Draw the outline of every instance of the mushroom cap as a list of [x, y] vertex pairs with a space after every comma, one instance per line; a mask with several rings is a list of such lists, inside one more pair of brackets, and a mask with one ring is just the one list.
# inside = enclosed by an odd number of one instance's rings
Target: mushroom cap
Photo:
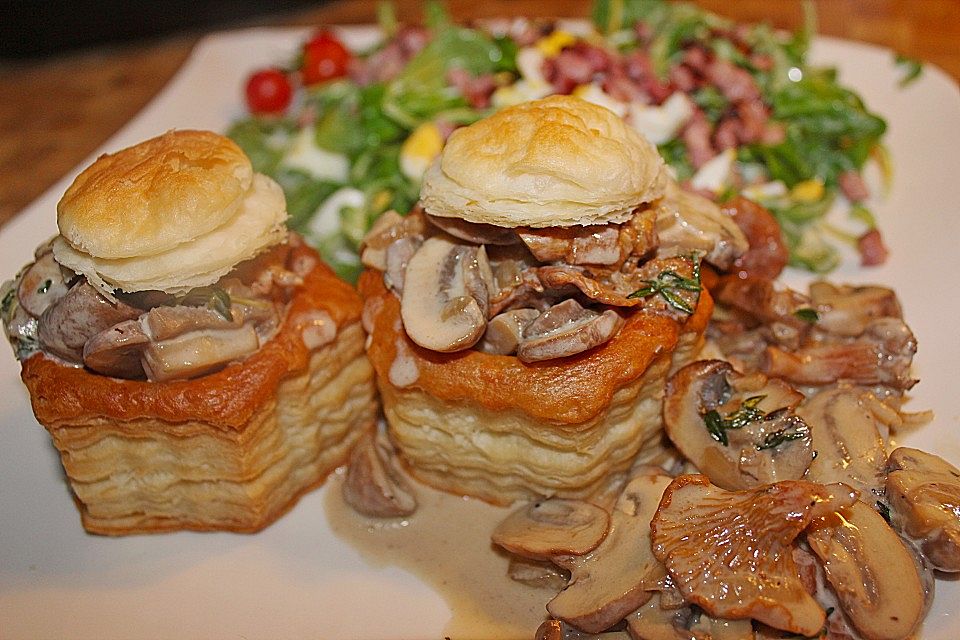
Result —
[[[801, 479], [814, 458], [808, 426], [791, 412], [804, 397], [780, 380], [768, 380], [761, 374], [746, 376], [737, 373], [728, 362], [717, 360], [702, 360], [683, 367], [669, 379], [664, 404], [664, 422], [667, 435], [678, 449], [715, 485], [730, 490], [744, 489], [782, 480]], [[726, 441], [721, 441], [708, 429], [707, 412], [714, 411], [718, 417], [731, 415], [756, 398], [762, 398], [752, 406], [759, 412], [757, 417], [736, 429], [725, 430], [722, 436]]]
[[886, 496], [895, 515], [895, 524], [902, 528], [905, 534], [918, 541], [924, 556], [936, 569], [947, 572], [960, 572], [960, 470], [937, 456], [915, 449], [901, 447], [892, 452], [887, 465]]
[[832, 586], [846, 615], [866, 640], [904, 640], [918, 626], [926, 611], [927, 590], [913, 554], [880, 514], [860, 500], [838, 512], [826, 515], [812, 522], [806, 536], [807, 542], [822, 562], [827, 580]]
[[662, 198], [667, 183], [665, 165], [655, 146], [610, 110], [572, 96], [555, 96], [509, 107], [451, 134], [443, 151], [426, 172], [421, 190], [421, 201], [428, 214], [506, 227], [553, 227], [624, 222], [639, 205]]
[[667, 488], [651, 525], [653, 552], [664, 564], [685, 599], [701, 607], [711, 616], [736, 619], [752, 618], [779, 629], [807, 636], [815, 635], [823, 626], [826, 614], [804, 588], [792, 555], [792, 542], [814, 518], [854, 502], [856, 493], [840, 484], [836, 490], [804, 481], [785, 481], [745, 491], [730, 492], [711, 485], [706, 475], [686, 475], [678, 478]]
[[555, 498], [527, 504], [515, 511], [497, 526], [491, 537], [494, 543], [513, 553], [528, 558], [540, 560], [552, 560], [560, 556], [582, 555], [596, 548], [607, 535], [610, 525], [610, 516], [601, 508], [583, 501]]

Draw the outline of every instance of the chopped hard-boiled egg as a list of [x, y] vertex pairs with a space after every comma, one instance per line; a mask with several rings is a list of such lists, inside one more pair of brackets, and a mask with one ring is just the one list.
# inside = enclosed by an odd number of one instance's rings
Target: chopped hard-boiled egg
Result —
[[427, 122], [418, 126], [403, 143], [399, 156], [400, 171], [408, 178], [415, 181], [420, 181], [429, 166], [442, 150], [444, 143], [443, 137], [435, 123]]
[[577, 41], [577, 37], [566, 31], [557, 29], [550, 34], [538, 40], [534, 45], [547, 57], [552, 57], [557, 55], [564, 48], [573, 44]]
[[364, 192], [352, 187], [343, 187], [332, 194], [322, 203], [310, 220], [308, 230], [310, 236], [319, 239], [327, 238], [339, 232], [341, 227], [341, 212], [345, 207], [360, 208], [365, 206], [366, 200]]
[[632, 126], [654, 144], [662, 144], [673, 138], [693, 114], [693, 108], [688, 98], [682, 92], [675, 92], [661, 105], [656, 107], [634, 102], [630, 104], [628, 120]]
[[629, 106], [628, 104], [614, 98], [608, 94], [596, 83], [580, 85], [574, 89], [573, 95], [586, 101], [606, 108], [618, 115], [620, 117], [624, 117], [627, 113]]
[[729, 184], [736, 153], [732, 148], [722, 152], [707, 162], [695, 173], [690, 182], [692, 188], [696, 190], [704, 190], [718, 193], [724, 190]]
[[524, 47], [517, 52], [516, 61], [518, 71], [521, 78], [530, 82], [542, 83], [546, 83], [542, 70], [545, 57], [541, 50], [535, 47]]
[[788, 190], [785, 184], [781, 180], [772, 181], [748, 186], [741, 191], [742, 195], [752, 200], [760, 202], [771, 199], [781, 197], [787, 194]]
[[512, 85], [503, 86], [496, 89], [491, 98], [491, 104], [498, 109], [517, 104], [546, 97], [553, 93], [552, 86], [544, 81], [519, 80]]
[[796, 184], [790, 191], [790, 194], [793, 199], [802, 202], [816, 202], [822, 199], [825, 191], [823, 182], [815, 178], [806, 180]]
[[316, 179], [334, 182], [346, 182], [349, 172], [349, 160], [345, 155], [329, 151], [316, 146], [315, 133], [313, 126], [306, 126], [296, 136], [287, 154], [283, 160], [283, 167], [300, 170]]

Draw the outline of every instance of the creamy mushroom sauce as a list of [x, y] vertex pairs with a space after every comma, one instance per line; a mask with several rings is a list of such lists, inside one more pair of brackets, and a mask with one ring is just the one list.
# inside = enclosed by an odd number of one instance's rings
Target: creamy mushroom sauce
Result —
[[[537, 362], [575, 355], [602, 345], [618, 333], [627, 314], [636, 308], [682, 321], [695, 310], [700, 296], [700, 259], [727, 266], [746, 249], [746, 242], [731, 220], [714, 207], [687, 221], [676, 210], [667, 200], [638, 208], [626, 222], [570, 228], [512, 229], [432, 216], [418, 210], [403, 218], [388, 212], [364, 239], [363, 264], [383, 273], [384, 284], [399, 298], [404, 329], [413, 342], [440, 353], [473, 348], [495, 355], [516, 355], [522, 362]], [[660, 233], [670, 241], [661, 242]]]
[[[574, 501], [547, 501], [506, 510], [413, 485], [420, 506], [410, 516], [384, 520], [364, 518], [344, 506], [337, 490], [329, 492], [328, 511], [335, 532], [361, 549], [373, 562], [398, 564], [416, 573], [443, 595], [454, 613], [446, 632], [451, 637], [534, 637], [545, 640], [597, 637], [642, 640], [762, 640], [810, 636], [836, 640], [907, 640], [917, 637], [934, 592], [934, 570], [960, 572], [960, 470], [934, 455], [894, 446], [896, 432], [929, 418], [901, 411], [916, 346], [893, 292], [877, 287], [839, 287], [817, 282], [809, 295], [777, 289], [772, 282], [744, 279], [732, 285], [720, 281], [714, 339], [703, 352], [715, 360], [694, 362], [673, 375], [666, 390], [665, 418], [672, 443], [699, 460], [700, 469], [669, 446], [658, 454], [663, 466], [638, 463], [627, 478], [611, 479], [610, 487], [578, 509]], [[833, 379], [820, 385], [807, 375], [792, 383], [769, 373], [770, 352], [753, 353], [743, 345], [757, 342], [807, 366], [810, 348], [831, 350]], [[872, 329], [885, 322], [896, 326], [893, 339], [876, 341]], [[862, 352], [867, 353], [891, 375], [868, 375]], [[376, 464], [391, 467], [390, 446]], [[387, 484], [377, 489], [387, 497], [398, 491]], [[598, 507], [610, 515], [597, 519]]]
[[[254, 353], [276, 333], [288, 303], [303, 277], [316, 265], [310, 260], [296, 259], [287, 264], [289, 247], [301, 241], [291, 234], [288, 242], [240, 265], [211, 286], [196, 288], [175, 296], [157, 290], [126, 293], [118, 290], [108, 297], [89, 284], [85, 278], [56, 264], [49, 241], [36, 249], [34, 262], [27, 265], [15, 279], [4, 284], [0, 309], [5, 332], [20, 361], [40, 352], [68, 366], [84, 367], [93, 372], [111, 377], [163, 381], [191, 378], [211, 373]], [[301, 318], [305, 344], [319, 346], [334, 339], [336, 328], [329, 317], [325, 314]]]

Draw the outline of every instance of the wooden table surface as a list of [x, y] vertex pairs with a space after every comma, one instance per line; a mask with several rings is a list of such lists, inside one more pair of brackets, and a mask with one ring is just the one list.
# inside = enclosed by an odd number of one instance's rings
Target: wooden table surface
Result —
[[[0, 63], [0, 206], [0, 224], [4, 223], [87, 156], [147, 104], [185, 61], [195, 43], [204, 34], [195, 32], [128, 44], [102, 47], [34, 61]], [[960, 79], [960, 0], [816, 0], [820, 33], [884, 45], [906, 55], [937, 64], [955, 78]], [[589, 14], [590, 0], [446, 0], [445, 5], [456, 19], [513, 15], [583, 17]], [[342, 0], [308, 10], [238, 23], [237, 27], [272, 24], [295, 25], [317, 25], [373, 22], [377, 3], [373, 0]], [[697, 0], [698, 4], [737, 20], [766, 21], [777, 27], [795, 29], [802, 23], [800, 0]], [[394, 0], [398, 17], [407, 23], [420, 21], [422, 2], [414, 0]]]

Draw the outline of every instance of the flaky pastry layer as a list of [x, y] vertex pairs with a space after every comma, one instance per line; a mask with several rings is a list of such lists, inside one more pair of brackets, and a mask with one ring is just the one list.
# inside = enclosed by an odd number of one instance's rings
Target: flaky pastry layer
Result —
[[[251, 356], [216, 373], [193, 380], [158, 382], [113, 379], [64, 365], [40, 353], [24, 362], [22, 374], [38, 420], [48, 429], [57, 447], [87, 531], [111, 535], [158, 532], [181, 529], [251, 532], [265, 527], [294, 505], [299, 496], [321, 483], [329, 472], [345, 461], [353, 443], [374, 424], [377, 408], [372, 370], [363, 352], [364, 334], [359, 322], [360, 300], [352, 289], [333, 275], [312, 249], [301, 245], [292, 247], [289, 260], [312, 260], [316, 264], [291, 302], [278, 334]], [[321, 311], [338, 327], [331, 343], [318, 344], [309, 338]]]
[[660, 415], [664, 382], [670, 371], [688, 363], [699, 348], [713, 304], [705, 290], [694, 315], [683, 324], [640, 311], [631, 314], [620, 332], [607, 343], [582, 355], [536, 364], [524, 364], [515, 357], [490, 355], [473, 350], [450, 354], [431, 352], [413, 343], [402, 330], [397, 299], [384, 288], [379, 272], [368, 271], [361, 276], [360, 288], [373, 329], [367, 351], [375, 370], [390, 433], [411, 473], [424, 482], [449, 492], [474, 496], [499, 504], [545, 496], [583, 497], [597, 490], [606, 476], [625, 469], [645, 443], [658, 434], [662, 426]]

